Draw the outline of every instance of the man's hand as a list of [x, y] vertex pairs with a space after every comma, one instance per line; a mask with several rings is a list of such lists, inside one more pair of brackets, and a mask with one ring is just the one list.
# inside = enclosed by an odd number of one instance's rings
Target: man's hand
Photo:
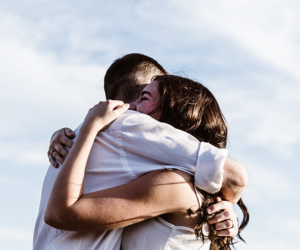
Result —
[[67, 156], [68, 152], [65, 148], [67, 145], [70, 149], [73, 145], [73, 141], [71, 139], [75, 137], [74, 133], [71, 129], [67, 128], [62, 128], [54, 133], [51, 138], [50, 144], [48, 152], [47, 151], [49, 161], [53, 166], [57, 168], [59, 165], [58, 166], [57, 162], [63, 164], [64, 160]]
[[215, 212], [222, 211], [221, 213], [217, 214], [211, 219], [209, 221], [210, 226], [210, 230], [216, 230], [216, 234], [219, 236], [228, 236], [232, 237], [232, 238], [236, 236], [238, 232], [238, 226], [237, 215], [234, 210], [233, 207], [232, 203], [231, 203], [227, 201], [222, 201], [221, 198], [217, 197], [217, 201], [219, 202], [212, 205], [207, 208], [207, 213], [210, 214]]

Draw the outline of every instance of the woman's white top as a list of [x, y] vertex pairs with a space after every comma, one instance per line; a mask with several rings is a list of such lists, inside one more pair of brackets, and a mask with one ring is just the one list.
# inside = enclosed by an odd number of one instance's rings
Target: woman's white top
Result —
[[[209, 250], [210, 246], [210, 242], [207, 238], [204, 243], [201, 238], [197, 239], [193, 229], [189, 227], [183, 226], [176, 226], [168, 222], [159, 216], [124, 228], [122, 235], [121, 250], [130, 250], [134, 249], [145, 250], [196, 250], [200, 249], [203, 250]], [[200, 208], [202, 204], [203, 198], [201, 193], [195, 188], [195, 192], [198, 202]], [[207, 236], [209, 235], [209, 228], [208, 224], [204, 224], [202, 233]]]
[[210, 241], [206, 241], [203, 243], [201, 239], [196, 239], [193, 229], [183, 226], [176, 226], [166, 221], [160, 217], [156, 217], [125, 228], [123, 232], [122, 237], [121, 250], [188, 250], [209, 250], [210, 245]]
[[[158, 122], [149, 116], [132, 111], [126, 111], [104, 131], [98, 133], [91, 150], [86, 169], [84, 183], [84, 194], [89, 193], [125, 184], [139, 177], [148, 172], [155, 170], [169, 168], [173, 168], [181, 170], [195, 176], [195, 184], [202, 189], [212, 193], [217, 192], [220, 188], [222, 183], [223, 167], [227, 154], [227, 150], [215, 148], [207, 143], [200, 143], [194, 137], [167, 124]], [[34, 250], [51, 249], [73, 250], [112, 249], [119, 249], [121, 240], [122, 228], [101, 232], [74, 232], [58, 230], [47, 225], [44, 221], [44, 215], [54, 182], [61, 168], [55, 168], [50, 166], [44, 181], [39, 211], [34, 232]], [[75, 131], [75, 135], [78, 135], [81, 125]]]

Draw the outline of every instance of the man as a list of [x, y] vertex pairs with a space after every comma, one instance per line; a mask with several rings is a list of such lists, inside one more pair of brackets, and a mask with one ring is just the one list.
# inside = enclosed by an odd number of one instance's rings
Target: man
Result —
[[[104, 82], [104, 87], [107, 99], [116, 100], [121, 100], [125, 103], [129, 103], [135, 101], [139, 96], [143, 88], [152, 81], [152, 78], [157, 75], [169, 74], [157, 61], [145, 55], [133, 53], [124, 56], [114, 61], [114, 62], [108, 69], [105, 75]], [[58, 167], [56, 160], [61, 163], [63, 162], [63, 157], [67, 157], [68, 151], [65, 150], [64, 145], [71, 147], [73, 143], [70, 139], [74, 138], [74, 134], [72, 130], [67, 128], [58, 131], [53, 134], [50, 147], [49, 146], [48, 157], [50, 162], [54, 167]]]
[[[151, 78], [155, 75], [167, 73], [156, 61], [146, 56], [139, 54], [131, 54], [119, 59], [109, 68], [105, 77], [105, 89], [107, 98], [112, 99], [121, 99], [127, 102], [135, 100], [143, 84], [151, 82]], [[56, 175], [50, 167], [46, 176], [43, 188], [40, 210], [35, 229], [34, 244], [34, 249], [41, 249], [49, 247], [51, 250], [51, 246], [52, 241], [56, 240], [56, 242], [75, 237], [79, 233], [69, 236], [63, 231], [54, 229], [46, 225], [43, 221], [45, 207], [47, 204], [52, 187], [56, 177]], [[72, 134], [72, 130], [66, 129], [56, 132], [52, 138], [52, 142], [48, 153], [50, 162], [55, 166], [56, 164], [54, 158], [61, 162], [64, 160], [59, 154], [59, 153], [66, 157], [67, 153], [63, 146], [64, 145], [72, 146], [72, 142], [66, 136], [61, 136], [62, 132], [66, 132], [68, 135]], [[219, 227], [223, 227], [227, 228], [233, 226], [231, 222], [229, 222], [219, 224]], [[102, 238], [114, 238], [114, 232], [112, 231]], [[232, 236], [236, 234], [236, 227], [229, 232]], [[86, 234], [86, 238], [93, 234], [88, 232], [82, 233], [78, 232], [81, 234]], [[224, 218], [225, 214], [219, 216], [219, 221], [228, 218]], [[232, 213], [228, 215], [233, 219], [237, 216]], [[228, 223], [231, 225], [226, 225]]]

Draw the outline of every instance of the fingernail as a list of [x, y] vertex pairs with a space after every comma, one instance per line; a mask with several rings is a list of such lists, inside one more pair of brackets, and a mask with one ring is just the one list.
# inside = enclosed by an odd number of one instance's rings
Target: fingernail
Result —
[[208, 215], [211, 211], [211, 209], [207, 209], [207, 210]]

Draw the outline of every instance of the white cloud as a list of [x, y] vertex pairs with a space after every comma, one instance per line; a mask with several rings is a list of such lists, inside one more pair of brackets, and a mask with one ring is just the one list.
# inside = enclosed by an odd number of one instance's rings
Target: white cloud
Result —
[[18, 183], [20, 182], [15, 179], [1, 176], [0, 179], [0, 184], [5, 185], [15, 185], [20, 184]]
[[[270, 220], [269, 225], [269, 226], [273, 228], [277, 228], [279, 233], [280, 232], [285, 233], [290, 232], [290, 234], [296, 234], [298, 231], [300, 220], [299, 218], [286, 218], [282, 216], [281, 217], [277, 216], [279, 217], [275, 217]], [[298, 208], [295, 208], [295, 212], [297, 209]]]
[[[246, 249], [253, 250], [280, 250], [293, 249], [293, 243], [285, 241], [281, 240], [283, 239], [273, 237], [269, 235], [262, 233], [257, 227], [256, 231], [255, 229], [249, 230], [248, 228], [242, 233], [242, 237], [246, 240], [246, 244], [242, 242], [240, 242], [236, 245], [236, 249], [243, 250], [248, 250]], [[255, 226], [259, 227], [259, 224]]]
[[20, 154], [17, 160], [20, 164], [35, 166], [47, 165], [47, 157], [45, 152], [43, 149], [37, 150], [32, 149], [30, 150], [25, 150], [22, 152]]
[[[16, 140], [13, 142], [11, 142], [4, 140], [0, 144], [1, 151], [0, 156], [0, 160], [4, 161], [9, 162], [13, 165], [18, 166], [35, 167], [48, 166], [48, 161], [47, 152], [49, 143], [48, 140], [41, 141], [37, 141], [29, 140], [28, 141], [22, 140]], [[10, 182], [14, 180], [9, 181], [9, 179], [0, 179], [0, 182], [6, 183], [7, 181]]]
[[[162, 3], [155, 1], [141, 1], [135, 9], [144, 22], [163, 27], [152, 40], [158, 39], [156, 44], [160, 48], [164, 43], [169, 45], [164, 49], [176, 48], [176, 52], [172, 51], [171, 58], [177, 59], [176, 54], [180, 54], [180, 60], [184, 62], [196, 63], [197, 53], [200, 49], [199, 59], [222, 70], [226, 69], [230, 70], [231, 74], [217, 74], [213, 77], [209, 75], [204, 82], [205, 85], [214, 86], [213, 91], [226, 110], [225, 114], [235, 134], [243, 137], [244, 146], [247, 147], [256, 145], [264, 148], [287, 160], [296, 157], [295, 145], [300, 145], [300, 135], [298, 131], [300, 124], [299, 114], [300, 110], [300, 102], [299, 98], [300, 90], [299, 58], [300, 54], [299, 45], [299, 18], [296, 13], [300, 8], [299, 2], [294, 1], [288, 2], [279, 0], [273, 1], [271, 6], [268, 0], [257, 1], [221, 1], [216, 2], [193, 1], [169, 1]], [[195, 54], [183, 53], [178, 48], [190, 46], [192, 43], [191, 50], [195, 49]], [[208, 53], [204, 50], [212, 44]], [[176, 33], [172, 30], [176, 26]], [[149, 30], [153, 37], [153, 30]]]
[[18, 229], [5, 227], [0, 227], [0, 238], [7, 240], [13, 240], [20, 241], [28, 243], [31, 243], [32, 239], [32, 235], [29, 233]]
[[220, 1], [216, 2], [192, 1], [185, 2], [179, 1], [171, 1], [177, 6], [176, 15], [181, 17], [179, 20], [185, 25], [180, 27], [189, 29], [194, 31], [193, 35], [202, 39], [207, 40], [217, 36], [219, 39], [223, 39], [225, 43], [229, 40], [245, 51], [248, 57], [252, 56], [272, 66], [274, 66], [279, 70], [283, 70], [300, 80], [298, 55], [300, 51], [298, 46], [299, 32], [297, 9], [299, 10], [300, 6], [298, 2], [293, 1], [289, 2], [283, 1], [273, 1], [271, 7], [269, 0], [260, 1]]
[[[21, 129], [23, 135], [26, 130], [35, 129], [39, 126], [45, 127], [55, 118], [61, 119], [65, 122], [69, 120], [68, 116], [77, 117], [77, 123], [81, 121], [89, 108], [99, 101], [105, 99], [102, 85], [104, 74], [106, 70], [103, 66], [100, 66], [93, 63], [66, 63], [58, 59], [55, 54], [43, 54], [35, 48], [35, 39], [25, 44], [21, 38], [23, 38], [28, 41], [30, 33], [30, 27], [28, 33], [21, 28], [24, 20], [6, 15], [4, 21], [6, 28], [0, 30], [0, 74], [2, 89], [0, 94], [1, 98], [1, 104], [0, 108], [2, 116], [7, 117], [3, 121], [1, 129], [1, 135], [16, 134], [20, 135]], [[12, 34], [7, 33], [7, 29], [14, 30]], [[50, 118], [46, 116], [51, 112]]]
[[[292, 249], [287, 241], [266, 236], [264, 231], [274, 232], [278, 228], [278, 224], [290, 225], [292, 221], [289, 214], [282, 213], [284, 218], [266, 226], [266, 212], [260, 208], [292, 200], [299, 188], [297, 183], [291, 181], [291, 176], [295, 172], [289, 171], [297, 156], [294, 147], [300, 143], [299, 124], [299, 79], [299, 16], [300, 4], [296, 1], [249, 1], [182, 1], [178, 0], [166, 1], [116, 1], [104, 3], [92, 0], [89, 4], [78, 1], [18, 1], [0, 2], [0, 68], [1, 90], [0, 95], [1, 129], [0, 162], [8, 162], [15, 170], [13, 177], [19, 166], [26, 165], [35, 166], [48, 165], [46, 152], [50, 135], [57, 129], [63, 126], [75, 126], [81, 122], [88, 108], [103, 97], [102, 81], [106, 68], [113, 60], [124, 53], [141, 52], [152, 56], [171, 70], [187, 68], [208, 85], [216, 95], [224, 110], [231, 130], [229, 136], [233, 136], [232, 147], [241, 146], [238, 150], [240, 160], [247, 163], [250, 179], [245, 199], [255, 210], [250, 211], [253, 219], [259, 215], [263, 226], [250, 224], [245, 233], [248, 245], [238, 244], [236, 249]], [[16, 242], [18, 237], [25, 241], [30, 236], [22, 231], [3, 227], [0, 230], [0, 237]], [[1, 190], [7, 185], [16, 185], [16, 181], [4, 176], [0, 178]], [[246, 150], [252, 155], [258, 147], [265, 159], [249, 159]], [[286, 160], [285, 170], [280, 169], [281, 163], [271, 166], [275, 160]], [[41, 186], [41, 180], [32, 178], [32, 186]], [[271, 153], [275, 158], [270, 164], [266, 164]], [[292, 223], [291, 229], [296, 232], [296, 223]]]
[[[275, 76], [259, 75], [255, 74], [248, 77], [248, 79], [234, 79], [219, 77], [213, 81], [208, 79], [204, 81], [209, 83], [211, 89], [218, 99], [229, 125], [229, 139], [236, 138], [243, 138], [243, 142], [239, 143], [239, 147], [247, 148], [252, 147], [261, 147], [285, 160], [296, 159], [297, 155], [295, 147], [300, 144], [300, 135], [298, 131], [300, 124], [300, 119], [299, 115], [300, 109], [300, 101], [299, 97], [300, 89], [300, 85], [294, 82], [287, 83], [282, 79]], [[244, 81], [239, 86], [238, 81]], [[236, 85], [233, 85], [232, 81], [236, 81]]]
[[249, 183], [245, 195], [245, 200], [251, 204], [256, 205], [260, 207], [267, 206], [271, 203], [279, 203], [285, 200], [290, 199], [298, 194], [297, 187], [297, 183], [292, 182], [289, 175], [280, 170], [275, 168], [271, 169], [264, 164], [255, 163], [253, 160], [251, 166], [252, 167], [248, 166]]

